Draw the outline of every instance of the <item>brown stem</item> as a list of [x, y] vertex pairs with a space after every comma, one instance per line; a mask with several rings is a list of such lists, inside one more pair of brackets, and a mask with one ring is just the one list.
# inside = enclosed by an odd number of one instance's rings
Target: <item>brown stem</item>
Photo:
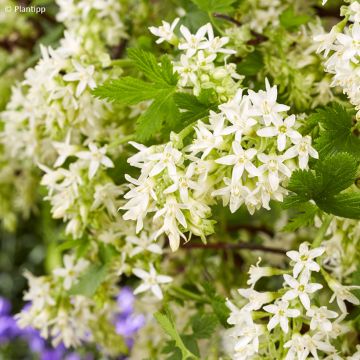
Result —
[[182, 245], [181, 249], [188, 250], [194, 249], [215, 250], [235, 250], [239, 249], [258, 250], [260, 251], [274, 253], [283, 255], [286, 254], [287, 250], [276, 248], [264, 246], [256, 244], [247, 243], [243, 242], [227, 244], [228, 243], [210, 243], [206, 244], [200, 243], [195, 243], [187, 243]]

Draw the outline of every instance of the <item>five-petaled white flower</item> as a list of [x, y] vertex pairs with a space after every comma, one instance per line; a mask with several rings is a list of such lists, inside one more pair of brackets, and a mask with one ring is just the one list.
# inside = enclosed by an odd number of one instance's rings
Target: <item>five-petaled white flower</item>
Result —
[[77, 157], [81, 159], [87, 160], [90, 162], [89, 167], [89, 174], [88, 172], [89, 179], [92, 179], [95, 175], [100, 166], [100, 165], [104, 165], [105, 167], [110, 168], [114, 167], [114, 165], [112, 161], [109, 157], [106, 156], [106, 147], [98, 148], [94, 143], [90, 143], [88, 146], [90, 151], [81, 151], [77, 153], [76, 154]]
[[134, 275], [135, 275], [143, 281], [134, 291], [134, 295], [140, 293], [150, 290], [160, 301], [163, 297], [163, 293], [159, 284], [163, 284], [172, 282], [172, 278], [170, 276], [162, 275], [158, 275], [153, 265], [154, 264], [150, 264], [150, 268], [149, 272], [139, 268], [134, 268], [133, 271]]
[[320, 267], [313, 259], [320, 256], [324, 253], [325, 249], [321, 247], [313, 249], [309, 249], [308, 243], [304, 242], [300, 246], [298, 251], [293, 250], [286, 253], [289, 258], [295, 262], [293, 270], [293, 274], [294, 278], [297, 278], [301, 271], [307, 272], [314, 271], [318, 272], [320, 269]]
[[292, 288], [283, 295], [283, 300], [290, 300], [294, 299], [298, 297], [305, 308], [308, 309], [310, 308], [310, 300], [309, 295], [324, 287], [320, 284], [316, 283], [309, 283], [309, 277], [302, 275], [298, 280], [287, 274], [283, 275], [285, 282]]
[[199, 28], [196, 34], [192, 34], [186, 26], [182, 25], [181, 24], [180, 31], [183, 36], [184, 40], [178, 46], [180, 50], [186, 50], [186, 57], [192, 57], [198, 50], [207, 48], [210, 45], [206, 41], [205, 36], [211, 26], [209, 23]]
[[308, 164], [309, 158], [309, 156], [314, 157], [312, 158], [318, 159], [318, 153], [311, 145], [311, 138], [310, 136], [306, 136], [300, 139], [293, 139], [293, 142], [295, 145], [288, 149], [283, 156], [284, 159], [288, 159], [293, 158], [297, 156], [299, 157], [299, 165], [300, 169], [306, 169]]
[[294, 318], [300, 316], [300, 311], [297, 309], [289, 309], [289, 302], [285, 300], [280, 299], [273, 304], [264, 306], [263, 309], [268, 312], [274, 314], [274, 316], [270, 320], [267, 326], [268, 330], [270, 331], [274, 328], [279, 324], [282, 330], [286, 333], [289, 331], [288, 318]]
[[277, 103], [277, 87], [275, 86], [271, 87], [268, 80], [265, 80], [266, 86], [266, 91], [261, 90], [257, 92], [250, 90], [248, 91], [249, 97], [253, 105], [250, 112], [250, 115], [257, 116], [263, 116], [264, 121], [266, 126], [270, 126], [270, 124], [277, 124], [281, 122], [281, 117], [279, 113], [285, 112], [289, 110], [289, 106]]
[[279, 151], [283, 151], [286, 146], [287, 137], [288, 138], [293, 141], [300, 140], [301, 138], [301, 134], [293, 129], [296, 119], [295, 115], [288, 116], [283, 122], [277, 122], [274, 126], [261, 128], [257, 131], [257, 135], [261, 137], [272, 137], [277, 136], [277, 146]]
[[81, 64], [76, 61], [72, 61], [74, 67], [76, 71], [65, 75], [63, 77], [64, 80], [69, 82], [78, 81], [78, 84], [76, 90], [76, 96], [79, 97], [88, 86], [90, 89], [94, 89], [97, 86], [93, 77], [95, 70], [94, 64], [87, 67], [82, 66]]
[[171, 24], [165, 21], [162, 21], [162, 25], [158, 27], [149, 27], [149, 29], [151, 33], [160, 38], [156, 41], [157, 45], [165, 41], [170, 42], [177, 38], [176, 37], [175, 33], [174, 35], [174, 30], [178, 23], [180, 19], [176, 18]]
[[244, 150], [238, 142], [234, 141], [232, 145], [233, 154], [225, 156], [216, 160], [217, 163], [225, 165], [234, 165], [232, 172], [232, 181], [236, 183], [240, 180], [245, 169], [251, 178], [260, 174], [259, 170], [254, 166], [251, 160], [256, 156], [257, 150], [253, 148], [248, 149]]
[[332, 324], [330, 320], [327, 319], [335, 318], [339, 315], [335, 312], [330, 310], [325, 306], [321, 306], [320, 308], [316, 307], [312, 307], [306, 312], [306, 316], [311, 317], [310, 328], [312, 330], [320, 329], [319, 330], [324, 332], [325, 333], [330, 332], [332, 329]]
[[53, 275], [63, 278], [63, 285], [65, 290], [69, 290], [76, 281], [81, 273], [88, 267], [89, 263], [87, 260], [80, 258], [77, 262], [74, 255], [65, 255], [63, 260], [64, 264], [64, 268], [57, 268], [53, 270]]

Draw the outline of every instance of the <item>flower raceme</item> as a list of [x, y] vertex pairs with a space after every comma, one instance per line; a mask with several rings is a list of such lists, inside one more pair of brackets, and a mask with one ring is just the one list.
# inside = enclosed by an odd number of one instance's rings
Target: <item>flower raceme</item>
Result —
[[[340, 357], [342, 350], [346, 356], [346, 347], [335, 348], [335, 344], [346, 343], [347, 333], [352, 332], [351, 321], [347, 322], [344, 319], [347, 313], [345, 300], [351, 303], [358, 304], [358, 300], [349, 290], [357, 287], [343, 286], [321, 268], [321, 258], [327, 256], [324, 246], [310, 249], [308, 243], [302, 243], [298, 251], [289, 251], [287, 255], [292, 260], [293, 270], [294, 277], [283, 272], [284, 286], [277, 291], [258, 292], [252, 287], [248, 289], [239, 289], [238, 292], [243, 299], [241, 307], [228, 300], [227, 304], [230, 314], [227, 321], [232, 327], [225, 332], [224, 339], [226, 346], [230, 351], [229, 355], [233, 359], [247, 360], [265, 358], [274, 358], [292, 360], [307, 359], [309, 355], [316, 359], [346, 359], [344, 357]], [[328, 309], [326, 305], [329, 297], [318, 296], [320, 290], [324, 288], [322, 284], [312, 282], [314, 272], [320, 271], [327, 286], [333, 293], [333, 298], [337, 297], [339, 312]], [[272, 268], [266, 268], [263, 272], [264, 276], [280, 275], [280, 269]], [[271, 344], [267, 343], [271, 332]], [[321, 303], [320, 308], [313, 303]], [[355, 359], [358, 353], [354, 353]], [[254, 270], [250, 269], [249, 274]], [[350, 359], [354, 357], [345, 357]]]
[[142, 228], [143, 220], [151, 213], [159, 229], [154, 238], [164, 233], [168, 236], [172, 250], [179, 248], [180, 238], [186, 240], [185, 231], [203, 238], [212, 231], [211, 220], [206, 219], [211, 215], [210, 207], [220, 197], [225, 207], [229, 206], [231, 212], [236, 212], [244, 203], [251, 215], [260, 208], [270, 209], [269, 200], [282, 201], [286, 191], [283, 187], [291, 176], [293, 169], [307, 169], [309, 157], [318, 158], [318, 153], [311, 147], [311, 140], [309, 136], [302, 137], [298, 131], [295, 115], [287, 116], [288, 106], [277, 103], [277, 88], [266, 81], [266, 89], [255, 92], [250, 89], [247, 95], [240, 88], [233, 97], [219, 106], [219, 112], [210, 111], [207, 121], [199, 120], [193, 127], [195, 134], [192, 143], [184, 147], [179, 147], [175, 140], [165, 144], [148, 147], [135, 143], [131, 143], [139, 152], [128, 159], [129, 164], [140, 169], [140, 175], [138, 179], [127, 176], [130, 190], [123, 196], [129, 201], [121, 208], [125, 210], [124, 219], [136, 221], [138, 233]]

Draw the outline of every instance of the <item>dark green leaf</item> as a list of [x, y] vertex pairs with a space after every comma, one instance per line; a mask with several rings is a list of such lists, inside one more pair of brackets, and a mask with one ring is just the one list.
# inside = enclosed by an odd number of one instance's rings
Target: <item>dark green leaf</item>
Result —
[[339, 193], [352, 185], [356, 177], [357, 169], [358, 168], [357, 163], [353, 156], [346, 153], [339, 153], [325, 159], [322, 161], [318, 161], [315, 169], [320, 182], [320, 186], [319, 193], [316, 194], [316, 197], [327, 197], [335, 195]]
[[356, 192], [352, 192], [350, 193], [346, 193], [340, 194], [330, 198], [323, 199], [319, 198], [316, 202], [320, 209], [328, 213], [334, 214], [334, 215], [347, 218], [354, 219], [360, 219], [360, 193]]
[[314, 217], [317, 211], [317, 207], [308, 202], [309, 203], [305, 203], [298, 205], [297, 210], [299, 210], [298, 214], [293, 217], [289, 219], [289, 221], [286, 225], [282, 230], [283, 231], [292, 232], [300, 228], [310, 226], [312, 225], [314, 221]]
[[246, 58], [237, 65], [237, 70], [240, 74], [248, 76], [253, 76], [258, 74], [260, 70], [264, 67], [263, 57], [260, 51], [255, 51], [251, 53], [246, 57]]
[[218, 320], [216, 316], [212, 314], [198, 313], [200, 314], [196, 314], [192, 319], [192, 322], [193, 336], [200, 339], [210, 338], [213, 334], [217, 325], [218, 325]]
[[318, 117], [319, 120], [323, 129], [320, 133], [319, 137], [316, 141], [316, 147], [319, 152], [320, 158], [324, 158], [325, 156], [329, 156], [339, 152], [346, 152], [359, 159], [360, 155], [360, 139], [352, 134], [352, 120], [354, 113], [353, 111], [348, 112], [345, 108], [335, 102], [333, 105], [317, 111]]

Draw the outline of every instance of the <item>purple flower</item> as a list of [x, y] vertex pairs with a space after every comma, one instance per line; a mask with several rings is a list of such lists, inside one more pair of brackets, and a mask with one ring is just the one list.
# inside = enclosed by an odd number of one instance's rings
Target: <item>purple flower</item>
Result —
[[116, 327], [116, 332], [121, 335], [125, 337], [130, 337], [140, 330], [140, 328], [144, 326], [145, 322], [145, 318], [142, 314], [138, 315], [133, 314], [129, 316], [125, 318], [124, 319], [121, 315], [117, 320], [115, 325]]
[[117, 297], [117, 303], [121, 313], [122, 314], [126, 316], [131, 314], [133, 311], [133, 304], [135, 299], [134, 295], [132, 291], [129, 287], [123, 287], [121, 291], [119, 293]]
[[10, 302], [6, 299], [2, 297], [0, 297], [0, 317], [4, 315], [9, 315], [11, 310], [11, 306]]

